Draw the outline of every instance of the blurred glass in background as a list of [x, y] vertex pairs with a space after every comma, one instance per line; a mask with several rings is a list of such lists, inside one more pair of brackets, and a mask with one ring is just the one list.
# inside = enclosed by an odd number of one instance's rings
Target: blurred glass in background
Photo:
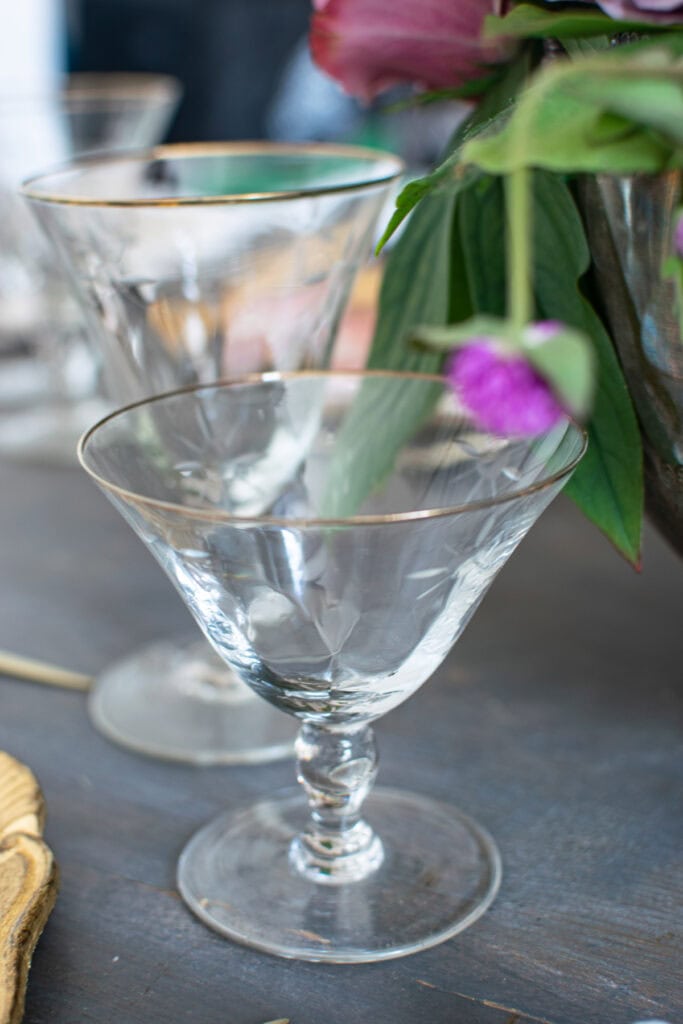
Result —
[[[361, 106], [313, 64], [307, 45], [312, 0], [109, 0], [69, 0], [68, 11], [71, 68], [82, 71], [123, 69], [173, 74], [183, 83], [184, 97], [169, 134], [170, 141], [269, 139], [285, 141], [338, 141], [378, 147], [398, 153], [406, 162], [411, 176], [426, 170], [442, 152], [457, 119], [457, 106], [451, 103], [399, 107], [407, 94], [399, 90], [369, 107]], [[333, 364], [348, 367], [363, 365], [373, 330], [381, 267], [375, 265], [360, 276], [337, 339]]]
[[[93, 150], [145, 147], [159, 140], [188, 141], [268, 138], [287, 141], [336, 140], [379, 147], [400, 153], [414, 173], [431, 163], [444, 146], [453, 123], [452, 104], [394, 110], [392, 105], [399, 95], [364, 109], [314, 66], [307, 48], [311, 0], [23, 0], [0, 6], [0, 453], [43, 459], [72, 458], [75, 437], [101, 413], [98, 372], [69, 283], [16, 190], [21, 180]], [[378, 268], [361, 277], [335, 349], [335, 365], [362, 365], [370, 338], [379, 282]], [[104, 95], [115, 83], [95, 85], [91, 77], [114, 73], [172, 76], [179, 81], [183, 96], [175, 118], [170, 119], [177, 96], [163, 81], [156, 90], [130, 78], [126, 90]], [[65, 90], [64, 73], [78, 74], [80, 83]]]
[[91, 349], [71, 284], [17, 189], [23, 179], [44, 169], [85, 154], [152, 144], [163, 136], [176, 105], [180, 89], [173, 79], [156, 75], [102, 74], [66, 76], [66, 26], [59, 0], [26, 0], [14, 9], [2, 8], [0, 31], [0, 297], [0, 453], [46, 460], [73, 460], [77, 436], [105, 410], [99, 392], [98, 363]]

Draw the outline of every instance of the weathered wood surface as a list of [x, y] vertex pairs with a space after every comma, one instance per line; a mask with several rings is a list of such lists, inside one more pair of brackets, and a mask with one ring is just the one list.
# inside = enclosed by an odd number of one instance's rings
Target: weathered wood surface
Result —
[[[83, 694], [0, 679], [0, 745], [34, 767], [49, 804], [46, 835], [63, 869], [60, 898], [33, 957], [25, 1024], [258, 1024], [285, 1016], [294, 1024], [622, 1024], [656, 1016], [678, 1023], [683, 1017], [681, 945], [683, 566], [651, 532], [646, 541], [643, 576], [634, 575], [567, 503], [560, 501], [547, 513], [504, 570], [453, 655], [424, 689], [380, 724], [381, 781], [456, 802], [494, 833], [504, 857], [504, 883], [492, 910], [462, 935], [423, 954], [375, 966], [325, 966], [277, 960], [224, 941], [195, 921], [174, 892], [174, 864], [193, 829], [224, 807], [236, 807], [292, 781], [291, 765], [195, 769], [149, 761], [110, 745], [89, 727]], [[171, 633], [189, 621], [175, 593], [135, 537], [80, 471], [0, 466], [0, 647], [90, 674], [134, 644]]]
[[55, 901], [57, 888], [56, 869], [52, 852], [41, 837], [44, 818], [44, 800], [36, 779], [31, 770], [0, 750], [0, 1024], [19, 1024], [23, 1016], [26, 985], [33, 951]]

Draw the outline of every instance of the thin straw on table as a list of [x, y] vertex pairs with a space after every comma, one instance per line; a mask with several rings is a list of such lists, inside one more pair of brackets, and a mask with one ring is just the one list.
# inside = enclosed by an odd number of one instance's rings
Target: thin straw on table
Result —
[[89, 690], [93, 682], [89, 676], [36, 660], [31, 659], [4, 651], [0, 651], [0, 674], [15, 678], [54, 686], [83, 691]]

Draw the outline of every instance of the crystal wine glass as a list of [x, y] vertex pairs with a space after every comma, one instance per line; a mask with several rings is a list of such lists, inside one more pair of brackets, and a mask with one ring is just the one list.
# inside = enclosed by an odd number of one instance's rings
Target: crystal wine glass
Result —
[[179, 84], [163, 75], [75, 74], [53, 90], [38, 94], [0, 93], [0, 453], [14, 457], [73, 462], [78, 435], [108, 409], [98, 394], [96, 366], [82, 327], [82, 316], [72, 295], [72, 286], [17, 189], [25, 176], [84, 153], [152, 145], [162, 137], [179, 99]]
[[352, 962], [398, 957], [440, 942], [471, 924], [490, 905], [500, 882], [500, 862], [494, 843], [481, 827], [453, 808], [422, 796], [394, 790], [371, 790], [378, 767], [371, 723], [409, 697], [433, 673], [449, 651], [499, 569], [572, 472], [584, 449], [584, 433], [568, 420], [534, 440], [490, 436], [468, 422], [442, 378], [377, 372], [280, 374], [186, 390], [128, 407], [96, 426], [81, 442], [81, 462], [162, 564], [216, 650], [260, 696], [301, 721], [296, 747], [302, 795], [276, 797], [212, 821], [192, 839], [179, 860], [179, 888], [190, 908], [212, 928], [247, 945], [292, 958]]
[[[170, 145], [145, 153], [83, 161], [29, 182], [24, 193], [74, 275], [101, 355], [107, 390], [118, 405], [174, 388], [254, 371], [291, 370], [328, 364], [338, 323], [356, 273], [369, 254], [378, 218], [403, 164], [393, 155], [357, 147], [260, 143]], [[147, 754], [197, 763], [242, 763], [268, 760], [291, 752], [294, 732], [288, 718], [254, 698], [250, 690], [229, 674], [223, 663], [199, 637], [161, 641], [125, 657], [99, 675], [89, 705], [96, 726], [114, 740]]]

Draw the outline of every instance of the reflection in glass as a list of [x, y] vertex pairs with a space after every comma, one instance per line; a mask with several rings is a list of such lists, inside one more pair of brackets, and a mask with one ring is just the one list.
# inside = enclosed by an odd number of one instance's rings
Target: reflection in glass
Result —
[[296, 750], [302, 795], [267, 801], [210, 823], [191, 840], [180, 861], [181, 895], [205, 922], [229, 937], [283, 956], [349, 962], [395, 957], [433, 945], [472, 923], [490, 905], [500, 881], [497, 849], [483, 829], [454, 809], [413, 794], [372, 789], [378, 764], [371, 724], [415, 692], [444, 660], [495, 576], [576, 465], [585, 446], [582, 432], [567, 420], [537, 440], [503, 439], [482, 433], [465, 420], [453, 396], [438, 378], [383, 373], [274, 375], [261, 380], [192, 389], [133, 406], [100, 423], [82, 442], [82, 462], [162, 565], [215, 649], [259, 697], [300, 720]]
[[0, 94], [0, 453], [21, 457], [73, 461], [77, 437], [106, 408], [99, 392], [97, 362], [84, 334], [83, 317], [72, 295], [72, 286], [17, 189], [28, 174], [85, 153], [153, 144], [161, 137], [177, 104], [179, 92], [176, 82], [159, 75], [73, 75], [61, 89], [36, 95]]
[[[231, 143], [166, 146], [146, 153], [84, 161], [29, 182], [25, 190], [41, 222], [71, 268], [98, 345], [109, 393], [119, 404], [184, 385], [254, 372], [326, 366], [331, 356], [337, 328], [357, 270], [369, 255], [380, 213], [403, 165], [390, 154], [356, 147]], [[257, 701], [196, 638], [161, 642], [118, 661], [100, 676], [89, 705], [96, 725], [114, 740], [148, 754], [198, 763], [263, 761], [291, 752], [293, 734], [289, 720]], [[278, 453], [270, 470], [276, 474]]]

